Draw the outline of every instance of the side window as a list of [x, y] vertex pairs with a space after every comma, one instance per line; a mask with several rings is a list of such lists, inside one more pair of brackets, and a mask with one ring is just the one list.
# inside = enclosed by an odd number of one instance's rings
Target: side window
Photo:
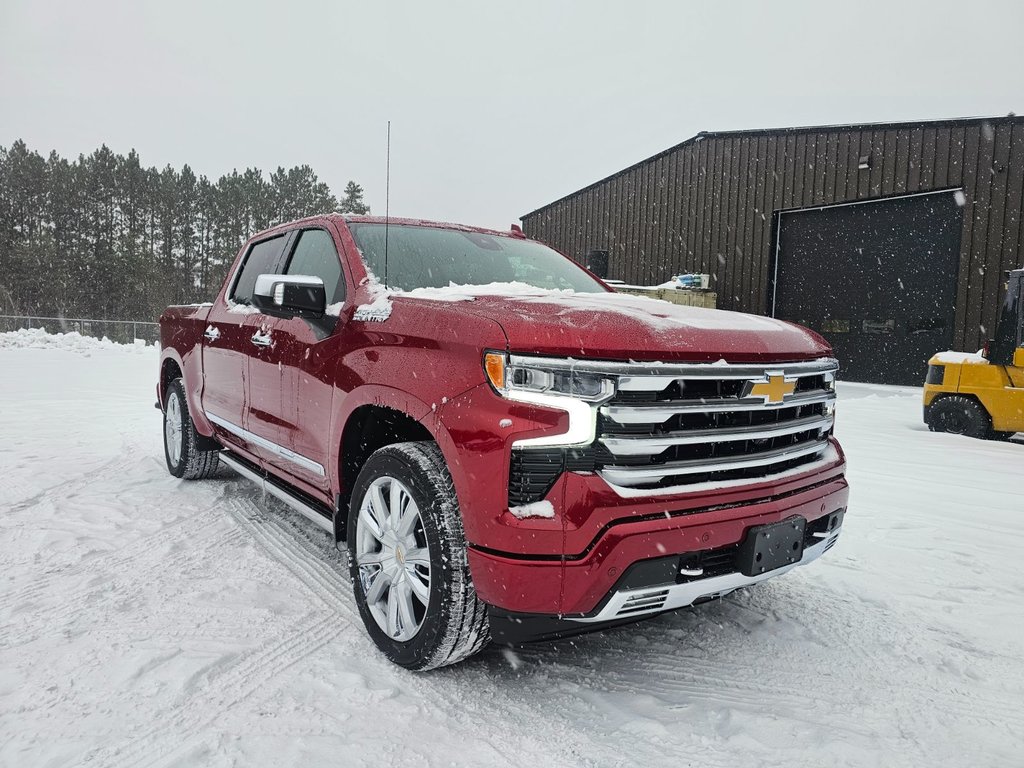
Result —
[[259, 275], [273, 273], [278, 260], [283, 250], [286, 239], [286, 235], [281, 235], [257, 243], [252, 246], [247, 254], [231, 295], [231, 299], [240, 304], [251, 304], [256, 280]]
[[311, 229], [302, 231], [285, 273], [291, 275], [303, 275], [321, 277], [325, 287], [327, 303], [332, 304], [343, 301], [345, 297], [345, 286], [340, 259], [330, 234], [322, 229]]

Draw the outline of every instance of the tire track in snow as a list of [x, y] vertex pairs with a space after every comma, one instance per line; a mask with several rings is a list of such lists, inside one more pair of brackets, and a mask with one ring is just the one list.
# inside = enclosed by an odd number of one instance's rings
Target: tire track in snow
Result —
[[[28, 585], [17, 590], [0, 595], [0, 610], [11, 608], [52, 591], [52, 582], [79, 577], [86, 579], [108, 570], [123, 570], [142, 561], [153, 558], [157, 545], [168, 542], [168, 536], [175, 536], [179, 539], [199, 535], [204, 529], [217, 524], [218, 518], [210, 513], [216, 509], [216, 505], [179, 520], [120, 548], [79, 562], [73, 565], [43, 572]], [[84, 586], [64, 597], [75, 596], [83, 592], [95, 591], [95, 588]]]
[[46, 501], [51, 501], [56, 497], [63, 498], [74, 492], [94, 484], [99, 480], [118, 474], [125, 474], [124, 470], [132, 465], [141, 463], [150, 457], [143, 455], [132, 452], [133, 446], [125, 445], [124, 449], [115, 456], [88, 471], [63, 480], [53, 485], [38, 491], [31, 496], [13, 503], [8, 512], [9, 516], [25, 511]]
[[[339, 551], [322, 531], [271, 497], [261, 497], [258, 492], [249, 491], [225, 506], [225, 512], [248, 532], [269, 557], [289, 571], [320, 611], [327, 609], [329, 615], [324, 620], [336, 627], [336, 634], [314, 648], [304, 648], [286, 666], [293, 666], [343, 634], [351, 640], [352, 647], [345, 649], [343, 659], [359, 657], [360, 672], [375, 680], [388, 681], [442, 714], [444, 720], [463, 722], [468, 716], [482, 722], [491, 718], [506, 722], [521, 721], [530, 709], [528, 701], [493, 695], [489, 692], [477, 698], [467, 698], [465, 692], [477, 675], [491, 676], [479, 667], [473, 670], [454, 667], [423, 675], [407, 673], [386, 660], [367, 637], [352, 595], [345, 550]], [[560, 721], [549, 712], [534, 717], [521, 736], [529, 742], [522, 746], [541, 756], [561, 755], [557, 765], [581, 765], [579, 756], [586, 753], [586, 744], [572, 724]], [[206, 727], [223, 712], [218, 710], [201, 721], [190, 721], [185, 732], [174, 731], [171, 747], [140, 763], [123, 763], [144, 766], [173, 763], [187, 754]], [[271, 670], [260, 684], [251, 687], [250, 695], [260, 700], [259, 690], [282, 670]]]
[[[184, 546], [177, 547], [169, 554], [160, 556], [151, 549], [143, 552], [130, 553], [116, 562], [116, 568], [102, 573], [82, 574], [88, 581], [79, 588], [59, 595], [61, 602], [27, 610], [25, 605], [40, 596], [31, 597], [10, 607], [6, 631], [0, 641], [0, 648], [10, 647], [32, 641], [42, 635], [66, 630], [75, 625], [81, 617], [88, 616], [92, 625], [96, 623], [95, 616], [108, 606], [127, 600], [139, 590], [140, 584], [148, 583], [153, 572], [181, 570], [202, 559], [210, 550], [219, 549], [242, 537], [242, 531], [220, 525], [223, 521], [210, 517], [194, 528], [187, 530], [188, 536]], [[179, 538], [171, 546], [183, 541]]]
[[[117, 549], [68, 565], [58, 566], [42, 571], [29, 585], [0, 595], [0, 610], [25, 601], [50, 590], [52, 582], [79, 575], [86, 576], [93, 575], [97, 570], [124, 568], [130, 564], [153, 557], [154, 548], [171, 537], [182, 537], [194, 534], [204, 528], [217, 522], [218, 518], [213, 513], [223, 502], [227, 488], [222, 488], [213, 502]], [[105, 464], [101, 473], [73, 479], [37, 494], [30, 506], [26, 501], [23, 511], [49, 500], [58, 508], [65, 503], [69, 495], [68, 488], [83, 489], [93, 484], [102, 485], [102, 481], [116, 475], [123, 475], [129, 467], [145, 462], [152, 457], [130, 460], [121, 456]]]
[[[351, 617], [341, 609], [343, 602], [336, 572], [318, 561], [310, 562], [304, 552], [293, 544], [294, 531], [287, 531], [261, 511], [254, 498], [228, 498], [222, 506], [225, 513], [267, 553], [271, 560], [283, 566], [317, 604], [303, 622], [291, 625], [277, 641], [263, 648], [253, 649], [207, 671], [185, 701], [181, 701], [161, 717], [161, 725], [140, 734], [133, 734], [126, 744], [92, 754], [86, 761], [99, 761], [100, 765], [148, 766], [171, 757], [174, 753], [190, 747], [190, 741], [233, 705], [250, 697], [280, 673], [304, 660], [352, 628], [351, 621], [339, 621], [339, 612], [346, 619]], [[203, 700], [203, 707], [193, 706], [197, 700]]]
[[[378, 681], [386, 680], [443, 714], [446, 721], [462, 722], [474, 714], [479, 722], [521, 722], [528, 716], [531, 721], [520, 734], [537, 754], [549, 758], [556, 753], [555, 765], [581, 765], [580, 755], [585, 754], [587, 741], [575, 725], [550, 712], [532, 716], [532, 705], [528, 697], [517, 700], [512, 695], [496, 696], [489, 690], [493, 677], [480, 666], [488, 661], [479, 655], [473, 667], [463, 664], [427, 673], [408, 673], [385, 659], [366, 634], [352, 591], [347, 562], [347, 550], [339, 550], [326, 534], [270, 496], [265, 499], [270, 504], [258, 505], [258, 495], [252, 498], [257, 515], [245, 516], [243, 508], [234, 508], [232, 514], [243, 514], [239, 523], [250, 528], [259, 541], [307, 587], [315, 598], [356, 631], [348, 635], [355, 647], [348, 649], [346, 656], [358, 655], [362, 671]], [[478, 699], [467, 695], [480, 681], [474, 682], [481, 673], [486, 680], [485, 691]], [[508, 661], [499, 661], [502, 669], [508, 669]]]
[[220, 714], [249, 697], [274, 677], [331, 642], [343, 632], [333, 616], [311, 614], [303, 621], [292, 627], [282, 639], [265, 647], [254, 649], [219, 664], [204, 673], [194, 686], [187, 699], [160, 716], [158, 725], [131, 735], [120, 744], [92, 752], [84, 758], [83, 763], [104, 766], [148, 766], [169, 757], [176, 751], [188, 746], [188, 740], [213, 722]]

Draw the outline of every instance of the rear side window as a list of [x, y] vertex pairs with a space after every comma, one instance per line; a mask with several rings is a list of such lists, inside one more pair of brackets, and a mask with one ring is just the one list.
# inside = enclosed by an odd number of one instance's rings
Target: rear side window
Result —
[[274, 273], [276, 265], [283, 251], [286, 236], [281, 235], [257, 243], [252, 246], [245, 258], [242, 269], [236, 282], [231, 297], [235, 302], [243, 304], [251, 304], [256, 280], [259, 275]]
[[328, 232], [318, 229], [302, 230], [285, 274], [321, 277], [324, 284], [328, 304], [342, 302], [345, 297], [345, 288], [340, 260], [332, 238]]

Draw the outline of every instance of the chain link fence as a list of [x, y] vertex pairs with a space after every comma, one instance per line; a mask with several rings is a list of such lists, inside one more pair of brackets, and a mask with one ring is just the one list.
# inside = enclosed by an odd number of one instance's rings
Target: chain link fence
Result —
[[157, 323], [131, 320], [119, 320], [9, 315], [0, 315], [0, 332], [11, 331], [22, 329], [41, 328], [52, 333], [63, 333], [76, 332], [84, 336], [99, 338], [107, 338], [112, 341], [120, 343], [132, 343], [140, 338], [148, 343], [156, 343], [159, 339], [159, 327]]

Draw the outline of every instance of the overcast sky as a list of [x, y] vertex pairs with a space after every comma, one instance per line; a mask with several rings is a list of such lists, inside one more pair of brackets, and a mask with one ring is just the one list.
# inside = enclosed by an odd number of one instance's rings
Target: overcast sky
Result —
[[78, 156], [104, 143], [120, 153], [135, 148], [146, 165], [188, 165], [211, 178], [252, 165], [265, 170], [307, 162], [338, 194], [349, 178], [363, 184], [374, 213], [384, 213], [386, 120], [392, 120], [392, 213], [505, 228], [522, 214], [689, 137], [699, 131], [993, 115], [1024, 111], [1024, 2], [934, 2], [639, 2], [303, 2], [147, 2], [3, 0], [0, 4], [0, 146], [22, 137], [35, 150]]

